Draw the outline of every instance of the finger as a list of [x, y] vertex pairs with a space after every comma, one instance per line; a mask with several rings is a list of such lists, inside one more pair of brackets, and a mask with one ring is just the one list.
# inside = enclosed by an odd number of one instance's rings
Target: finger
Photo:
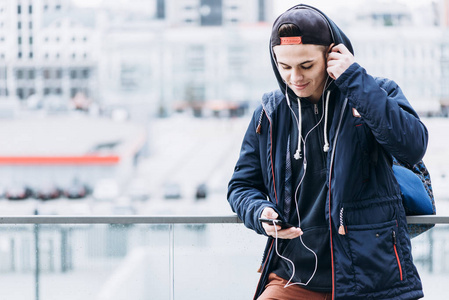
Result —
[[300, 228], [296, 227], [291, 227], [293, 228], [283, 229], [278, 231], [278, 236], [279, 238], [288, 239], [293, 239], [298, 237], [302, 235], [303, 233], [303, 232]]
[[332, 49], [332, 52], [340, 52], [342, 54], [351, 54], [350, 52], [344, 44], [340, 44], [336, 46], [335, 45]]
[[274, 209], [270, 207], [266, 207], [262, 212], [261, 217], [266, 218], [272, 218], [272, 214], [275, 213]]
[[343, 54], [339, 52], [333, 52], [329, 53], [328, 57], [328, 61], [333, 60], [338, 60], [342, 58], [343, 56]]

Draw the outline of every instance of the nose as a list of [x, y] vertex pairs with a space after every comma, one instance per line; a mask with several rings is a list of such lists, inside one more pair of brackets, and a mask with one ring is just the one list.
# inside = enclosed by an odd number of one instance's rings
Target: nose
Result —
[[302, 73], [299, 69], [300, 68], [293, 68], [292, 70], [291, 77], [292, 78], [290, 78], [293, 83], [297, 83], [302, 81], [304, 77]]

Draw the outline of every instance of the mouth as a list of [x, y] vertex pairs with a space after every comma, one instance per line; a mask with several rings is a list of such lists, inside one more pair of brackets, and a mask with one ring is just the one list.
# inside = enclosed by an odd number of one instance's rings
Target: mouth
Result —
[[292, 87], [297, 90], [303, 90], [310, 84], [308, 83], [304, 84], [292, 84]]

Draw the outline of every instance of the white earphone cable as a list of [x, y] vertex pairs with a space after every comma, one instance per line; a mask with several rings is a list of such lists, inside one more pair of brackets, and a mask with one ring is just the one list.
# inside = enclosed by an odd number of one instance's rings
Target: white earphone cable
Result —
[[[302, 140], [304, 149], [304, 158], [303, 162], [304, 170], [300, 180], [295, 190], [294, 197], [295, 206], [298, 219], [298, 228], [301, 224], [301, 220], [299, 211], [299, 207], [296, 199], [298, 195], [299, 189], [305, 177], [307, 167], [306, 144], [309, 134], [316, 128], [317, 128], [324, 118], [325, 110], [327, 118], [327, 111], [325, 107], [325, 103], [324, 98], [325, 90], [330, 86], [331, 82], [327, 85], [329, 77], [327, 77], [323, 90], [322, 97], [322, 106], [323, 104], [322, 114], [319, 121], [310, 129], [304, 138], [302, 138], [301, 131], [301, 108], [299, 96], [297, 99], [298, 103], [298, 118], [291, 107], [290, 101], [286, 87], [286, 97], [288, 105], [298, 125], [298, 148], [295, 154], [301, 153], [300, 145], [300, 141]], [[292, 266], [292, 274], [290, 278], [283, 288], [294, 285], [300, 285], [307, 286], [316, 274], [318, 265], [318, 258], [316, 253], [303, 242], [302, 235], [299, 237], [302, 245], [315, 256], [315, 267], [313, 272], [311, 276], [305, 283], [299, 282], [291, 283], [294, 277], [296, 272], [295, 267], [293, 261], [284, 256], [281, 255], [278, 250], [278, 233], [277, 228], [275, 223], [273, 222], [275, 230], [275, 248], [276, 254], [287, 262]], [[328, 91], [326, 102], [327, 106], [329, 102], [330, 91]], [[326, 131], [326, 127], [324, 130]]]

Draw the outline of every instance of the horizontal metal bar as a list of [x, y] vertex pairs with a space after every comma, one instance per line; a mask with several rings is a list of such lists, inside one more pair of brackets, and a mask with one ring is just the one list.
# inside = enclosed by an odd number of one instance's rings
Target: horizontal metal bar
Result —
[[[128, 216], [63, 216], [31, 215], [29, 216], [0, 216], [0, 224], [210, 224], [233, 223], [235, 224], [243, 222], [235, 215], [217, 216], [138, 216], [134, 215]], [[449, 224], [449, 216], [428, 215], [430, 216], [408, 216], [406, 221], [410, 224]]]
[[28, 216], [0, 216], [0, 224], [202, 224], [225, 223], [242, 223], [236, 215], [220, 216], [138, 216], [134, 215], [128, 216], [57, 216], [32, 215]]
[[407, 216], [407, 223], [410, 224], [449, 224], [449, 216], [431, 215], [427, 215], [423, 216], [419, 215], [420, 216]]

